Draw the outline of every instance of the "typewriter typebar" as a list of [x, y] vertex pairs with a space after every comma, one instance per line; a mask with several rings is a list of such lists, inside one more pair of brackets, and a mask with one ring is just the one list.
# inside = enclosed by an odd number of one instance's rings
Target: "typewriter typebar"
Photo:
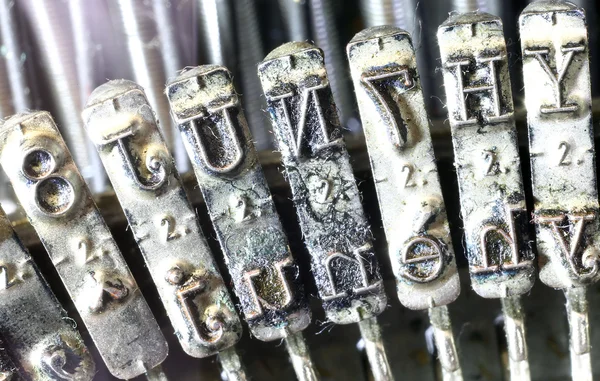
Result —
[[385, 309], [387, 301], [372, 244], [372, 236], [364, 214], [344, 143], [324, 64], [323, 56], [320, 49], [310, 44], [293, 42], [284, 45], [271, 52], [259, 66], [259, 73], [282, 159], [292, 191], [305, 243], [312, 257], [312, 270], [327, 317], [331, 321], [338, 324], [355, 323], [363, 319], [376, 316]]
[[212, 355], [235, 344], [242, 335], [242, 327], [230, 297], [215, 263], [210, 249], [200, 229], [195, 212], [188, 200], [172, 158], [158, 129], [155, 117], [142, 88], [131, 81], [120, 80], [109, 82], [97, 88], [91, 95], [83, 115], [88, 134], [95, 145], [147, 265], [181, 345], [187, 354], [194, 357], [204, 357]]
[[348, 45], [347, 51], [366, 140], [383, 223], [388, 243], [391, 263], [396, 276], [398, 296], [403, 305], [412, 309], [430, 309], [440, 359], [446, 372], [453, 373], [459, 371], [458, 356], [451, 329], [438, 329], [436, 316], [449, 317], [445, 305], [454, 301], [460, 293], [460, 284], [450, 237], [450, 232], [429, 130], [430, 124], [426, 111], [417, 69], [415, 54], [409, 34], [399, 28], [384, 26], [370, 28], [358, 33]]
[[380, 27], [366, 30], [356, 35], [347, 48], [375, 183], [392, 263], [397, 280], [398, 296], [403, 305], [412, 309], [420, 309], [447, 304], [455, 300], [460, 292], [460, 285], [456, 268], [445, 207], [438, 178], [437, 169], [430, 136], [429, 125], [417, 72], [416, 60], [410, 37], [407, 32], [393, 27]]
[[10, 367], [0, 370], [0, 379], [11, 380], [17, 374], [24, 380], [74, 380], [79, 381], [92, 380], [95, 372], [95, 365], [80, 335], [57, 300], [29, 254], [15, 233], [4, 212], [0, 208], [0, 333], [2, 337], [2, 347], [8, 350], [15, 363], [14, 368]]
[[381, 331], [375, 317], [386, 308], [387, 300], [372, 243], [372, 234], [364, 213], [344, 142], [336, 108], [329, 85], [322, 51], [312, 44], [301, 42], [291, 42], [276, 48], [258, 65], [258, 72], [267, 102], [267, 106], [285, 169], [285, 176], [291, 187], [294, 203], [306, 246], [311, 256], [312, 271], [327, 319], [336, 324], [359, 323], [367, 354], [375, 380], [380, 381], [393, 379], [381, 337]]
[[46, 112], [31, 112], [12, 116], [2, 125], [0, 135], [0, 161], [12, 184], [23, 208], [45, 247], [107, 367], [114, 376], [123, 379], [132, 378], [161, 363], [167, 355], [168, 349], [165, 339], [90, 194], [50, 114]]
[[541, 281], [553, 288], [581, 287], [595, 282], [600, 278], [599, 265], [600, 228], [591, 106], [590, 67], [584, 11], [568, 2], [542, 2], [529, 5], [523, 12], [519, 20], [523, 58], [523, 75], [529, 134], [536, 229]]
[[473, 289], [482, 297], [497, 298], [522, 294], [530, 290], [534, 282], [533, 253], [528, 242], [527, 216], [513, 112], [512, 96], [502, 24], [498, 17], [482, 13], [468, 13], [451, 16], [438, 30], [438, 39], [441, 52], [449, 121], [451, 128], [459, 186], [461, 210], [464, 223], [466, 251], [469, 262]]
[[252, 333], [258, 340], [269, 341], [285, 338], [295, 368], [300, 379], [317, 379], [300, 332], [310, 324], [311, 315], [305, 298], [299, 269], [292, 255], [258, 158], [247, 123], [232, 81], [231, 73], [224, 66], [208, 65], [187, 70], [168, 84], [166, 92], [171, 104], [173, 117], [179, 126], [213, 224], [226, 259], [227, 266], [234, 282], [235, 290]]
[[567, 312], [570, 331], [571, 371], [574, 380], [592, 380], [591, 351], [586, 286], [595, 283], [599, 277], [599, 238], [598, 199], [591, 105], [592, 101], [587, 29], [584, 10], [570, 3], [554, 1], [541, 1], [529, 5], [522, 13], [519, 19], [523, 60], [524, 87], [528, 121], [533, 196], [541, 281], [551, 287], [564, 290], [567, 301]]
[[531, 290], [535, 279], [534, 256], [529, 243], [526, 208], [514, 118], [507, 56], [502, 24], [499, 18], [485, 13], [474, 12], [452, 15], [438, 28], [438, 41], [441, 53], [447, 105], [455, 156], [455, 163], [458, 179], [461, 211], [465, 232], [465, 246], [473, 290], [484, 298], [502, 298], [505, 328], [507, 339], [511, 378], [524, 381], [530, 379], [523, 310], [518, 296]]
[[168, 84], [167, 93], [172, 109], [172, 114], [180, 127], [184, 142], [218, 237], [245, 316], [253, 335], [264, 342], [285, 338], [288, 334], [302, 331], [310, 322], [310, 312], [304, 296], [298, 268], [292, 256], [261, 168], [251, 138], [229, 71], [224, 67], [210, 65], [188, 70]]

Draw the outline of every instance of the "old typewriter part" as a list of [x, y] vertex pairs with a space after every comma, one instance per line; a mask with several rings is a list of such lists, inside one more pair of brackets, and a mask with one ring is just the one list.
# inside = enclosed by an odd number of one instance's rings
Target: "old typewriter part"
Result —
[[0, 381], [176, 380], [422, 381], [503, 380], [600, 380], [600, 223], [596, 161], [599, 31], [600, 6], [591, 0], [139, 0], [0, 0]]

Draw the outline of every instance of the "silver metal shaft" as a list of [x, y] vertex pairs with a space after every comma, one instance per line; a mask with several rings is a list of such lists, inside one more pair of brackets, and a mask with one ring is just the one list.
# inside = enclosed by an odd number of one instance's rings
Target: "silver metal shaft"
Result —
[[166, 81], [162, 58], [163, 53], [174, 54], [171, 52], [163, 52], [160, 45], [147, 43], [158, 35], [156, 24], [152, 18], [148, 16], [145, 3], [131, 0], [119, 0], [119, 8], [127, 40], [127, 44], [135, 79], [145, 90], [150, 104], [156, 112], [164, 138], [169, 148], [174, 149], [175, 131], [172, 127], [167, 100], [163, 93], [164, 85]]
[[319, 380], [318, 373], [312, 361], [308, 348], [301, 332], [291, 334], [285, 338], [285, 341], [288, 352], [297, 377], [298, 381], [314, 381]]
[[[79, 94], [79, 102], [80, 106], [85, 104], [94, 87], [94, 78], [93, 53], [88, 24], [85, 17], [84, 11], [85, 0], [70, 0], [68, 4], [74, 44]], [[107, 180], [102, 165], [92, 143], [88, 140], [86, 143], [88, 147], [87, 152], [88, 152], [90, 169], [89, 183], [90, 187], [94, 193], [100, 193], [106, 190]]]
[[525, 318], [522, 309], [521, 301], [519, 296], [506, 297], [501, 299], [504, 317], [505, 331], [507, 341], [510, 378], [511, 381], [527, 381], [531, 379], [528, 358], [528, 354], [526, 342], [525, 327]]
[[443, 381], [461, 381], [463, 378], [451, 324], [448, 307], [444, 305], [445, 306], [433, 307], [429, 309], [429, 316], [433, 329], [433, 334], [434, 340], [442, 370]]
[[260, 32], [255, 0], [239, 0], [235, 2], [234, 11], [237, 28], [239, 60], [239, 68], [241, 76], [242, 91], [244, 96], [242, 101], [247, 119], [255, 144], [257, 150], [261, 150], [270, 148], [272, 144], [271, 135], [268, 131], [267, 126], [268, 122], [262, 110], [266, 107], [261, 87], [256, 68], [257, 63], [261, 61], [264, 57], [264, 51]]
[[4, 59], [8, 75], [8, 79], [14, 112], [22, 112], [31, 107], [30, 90], [27, 84], [23, 58], [23, 52], [21, 48], [16, 27], [15, 2], [8, 0], [0, 0], [0, 33], [2, 41], [2, 46], [5, 51], [2, 55]]
[[[153, 0], [153, 8], [156, 24], [157, 33], [159, 37], [162, 50], [161, 58], [163, 62], [164, 74], [165, 80], [176, 76], [178, 71], [182, 69], [180, 54], [177, 45], [172, 18], [169, 12], [169, 0]], [[176, 162], [179, 173], [186, 173], [190, 168], [189, 160], [185, 151], [182, 140], [177, 127], [167, 113], [167, 120], [159, 120], [163, 124], [163, 128], [169, 130], [173, 140], [171, 149]], [[156, 95], [166, 103], [164, 95], [160, 93]], [[166, 104], [165, 111], [168, 111]]]
[[231, 68], [235, 67], [236, 59], [234, 31], [231, 27], [233, 20], [231, 5], [227, 0], [198, 0], [199, 6], [199, 11], [200, 31], [202, 38], [202, 44], [204, 48], [205, 59], [206, 63], [213, 64], [220, 64]]
[[394, 379], [392, 373], [390, 365], [388, 361], [383, 342], [379, 325], [376, 317], [375, 317], [362, 320], [358, 323], [365, 346], [365, 350], [370, 364], [372, 373], [375, 381], [390, 381]]
[[335, 21], [335, 17], [333, 7], [330, 0], [309, 0], [310, 12], [313, 28], [314, 38], [317, 46], [325, 52], [325, 64], [328, 74], [330, 86], [334, 96], [339, 112], [339, 117], [342, 124], [346, 126], [352, 112], [353, 106], [352, 95], [347, 78], [347, 64], [344, 58], [344, 53], [339, 37]]
[[229, 348], [220, 352], [218, 356], [223, 372], [224, 378], [223, 376], [224, 381], [246, 381], [250, 379], [247, 374], [240, 357], [234, 346]]
[[588, 306], [586, 295], [586, 288], [582, 287], [575, 287], [573, 288], [565, 289], [567, 315], [569, 324], [570, 338], [570, 350], [572, 379], [579, 381], [589, 381], [593, 380], [589, 327]]
[[279, 3], [287, 34], [288, 41], [305, 41], [309, 39], [309, 33], [307, 19], [307, 9], [305, 1], [291, 0], [279, 0]]
[[168, 381], [168, 379], [164, 371], [163, 370], [161, 365], [158, 365], [146, 373], [146, 379], [149, 381]]

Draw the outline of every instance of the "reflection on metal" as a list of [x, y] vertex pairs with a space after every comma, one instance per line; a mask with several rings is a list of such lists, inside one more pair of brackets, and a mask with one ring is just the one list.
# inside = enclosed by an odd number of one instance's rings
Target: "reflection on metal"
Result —
[[539, 1], [528, 6], [522, 13], [519, 20], [529, 135], [533, 195], [535, 200], [534, 221], [536, 225], [541, 280], [550, 287], [563, 289], [567, 300], [567, 312], [570, 329], [571, 369], [574, 380], [592, 380], [592, 365], [590, 356], [588, 312], [585, 287], [600, 280], [600, 232], [599, 209], [591, 107], [591, 92], [588, 35], [584, 10], [571, 3], [560, 1]]
[[[530, 380], [525, 337], [524, 316], [521, 312], [519, 296], [532, 288], [534, 280], [533, 254], [528, 241], [527, 216], [514, 119], [506, 47], [500, 18], [485, 13], [473, 12], [451, 15], [438, 29], [438, 42], [440, 47], [449, 119], [452, 135], [459, 186], [461, 211], [464, 227], [466, 255], [469, 261], [472, 285], [475, 292], [486, 298], [502, 298], [506, 334], [508, 345], [511, 380]], [[480, 152], [490, 152], [489, 156], [482, 156]], [[488, 163], [493, 158], [494, 164]]]
[[[23, 208], [45, 247], [107, 367], [115, 377], [127, 379], [145, 373], [146, 367], [160, 364], [167, 355], [168, 348], [163, 336], [123, 257], [96, 206], [50, 114], [43, 112], [33, 112], [14, 116], [4, 123], [0, 131], [0, 161], [12, 184]], [[88, 260], [80, 260], [82, 249], [94, 251]], [[15, 165], [15, 158], [22, 158], [21, 165]]]

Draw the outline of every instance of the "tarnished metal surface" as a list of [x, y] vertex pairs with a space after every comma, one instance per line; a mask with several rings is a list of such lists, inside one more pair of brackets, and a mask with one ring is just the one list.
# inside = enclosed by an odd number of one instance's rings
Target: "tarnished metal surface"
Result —
[[168, 349], [163, 336], [125, 261], [98, 210], [50, 114], [46, 112], [32, 112], [13, 116], [3, 123], [0, 132], [0, 161], [12, 184], [23, 208], [40, 238], [108, 368], [114, 376], [125, 379], [134, 377], [161, 363], [167, 355]]
[[355, 36], [348, 46], [347, 50], [366, 140], [383, 223], [389, 247], [390, 260], [397, 280], [398, 295], [402, 304], [411, 309], [430, 309], [433, 316], [445, 316], [449, 323], [435, 325], [434, 333], [445, 380], [462, 380], [456, 347], [447, 312], [434, 310], [438, 306], [443, 306], [455, 300], [460, 292], [460, 284], [450, 237], [450, 232], [429, 130], [430, 126], [424, 103], [414, 52], [409, 34], [398, 28], [385, 26], [366, 29]]
[[600, 223], [591, 106], [591, 88], [587, 30], [584, 11], [573, 4], [561, 1], [540, 1], [530, 5], [523, 11], [519, 20], [523, 58], [523, 69], [528, 123], [533, 195], [535, 200], [534, 220], [536, 224], [540, 274], [540, 279], [550, 287], [566, 289], [568, 319], [571, 329], [571, 357], [573, 378], [579, 380], [592, 380], [592, 372], [590, 359], [589, 328], [585, 287], [600, 278]]
[[587, 32], [583, 10], [570, 3], [541, 1], [531, 4], [523, 12], [519, 21], [523, 56], [523, 71], [529, 132], [532, 178], [540, 271], [540, 279], [550, 287], [559, 288], [583, 286], [597, 281], [600, 277], [599, 268], [600, 232], [592, 119], [589, 56], [587, 45]]
[[[8, 348], [22, 378], [26, 380], [91, 380], [94, 375], [95, 365], [80, 335], [57, 300], [29, 254], [17, 237], [3, 211], [0, 208], [0, 333], [2, 337], [2, 344]], [[35, 313], [30, 312], [35, 308]]]
[[398, 282], [398, 295], [402, 304], [412, 309], [422, 309], [447, 304], [455, 300], [460, 292], [460, 287], [444, 202], [442, 195], [429, 129], [430, 124], [425, 109], [416, 64], [416, 59], [410, 37], [407, 32], [395, 27], [374, 27], [357, 34], [348, 46], [348, 54], [366, 140], [383, 222], [389, 247], [391, 263]]
[[469, 262], [473, 289], [481, 296], [491, 298], [519, 295], [529, 290], [534, 282], [533, 254], [529, 244], [526, 225], [528, 221], [526, 209], [513, 113], [513, 107], [505, 45], [500, 18], [484, 13], [467, 13], [452, 16], [441, 25], [438, 31], [447, 101], [448, 113], [455, 153], [455, 163], [459, 184], [461, 210], [465, 231], [465, 249]]
[[461, 214], [463, 219], [466, 251], [473, 289], [480, 295], [487, 298], [502, 298], [511, 380], [529, 380], [530, 376], [523, 315], [519, 295], [528, 292], [534, 284], [533, 253], [530, 246], [527, 225], [528, 219], [523, 188], [505, 41], [500, 18], [484, 13], [474, 12], [450, 16], [438, 29], [438, 39], [441, 53], [449, 119], [452, 135], [460, 196]]
[[251, 136], [228, 70], [221, 66], [207, 65], [188, 70], [167, 85], [167, 94], [171, 104], [173, 115], [180, 127], [184, 141], [220, 243], [245, 316], [253, 335], [264, 341], [271, 341], [286, 337], [290, 333], [302, 331], [310, 322], [310, 312], [305, 299], [298, 268], [291, 253], [252, 142]]
[[306, 246], [312, 257], [312, 271], [328, 319], [334, 323], [345, 324], [376, 316], [384, 310], [387, 301], [372, 244], [372, 235], [364, 214], [348, 157], [325, 69], [322, 52], [312, 44], [295, 42], [283, 45], [271, 52], [259, 66], [259, 73], [267, 101], [267, 105], [286, 171], [286, 176], [291, 186], [297, 213]]
[[178, 338], [186, 353], [195, 357], [204, 357], [212, 355], [235, 344], [242, 334], [242, 327], [227, 289], [215, 264], [209, 247], [198, 224], [196, 215], [188, 200], [172, 158], [159, 131], [155, 117], [142, 88], [131, 81], [119, 80], [109, 82], [99, 87], [93, 92], [83, 113], [84, 123], [91, 139], [96, 146], [116, 194], [127, 218]]

